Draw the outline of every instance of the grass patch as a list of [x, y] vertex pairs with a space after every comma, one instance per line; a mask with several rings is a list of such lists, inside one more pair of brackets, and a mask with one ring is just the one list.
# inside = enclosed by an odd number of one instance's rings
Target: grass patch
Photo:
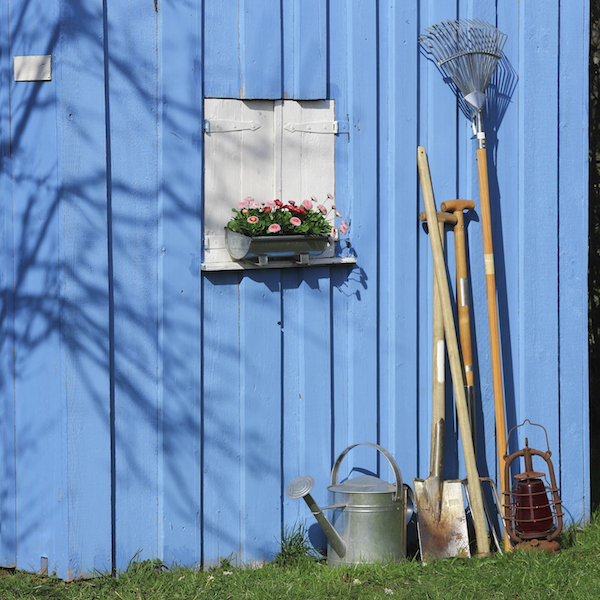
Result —
[[0, 577], [0, 599], [55, 600], [80, 600], [103, 599], [128, 600], [198, 600], [203, 599], [312, 600], [316, 598], [369, 600], [386, 598], [415, 599], [503, 599], [536, 600], [550, 598], [600, 599], [600, 512], [584, 528], [570, 527], [562, 536], [562, 552], [558, 555], [550, 555], [544, 552], [515, 552], [483, 559], [450, 559], [423, 565], [417, 561], [407, 561], [397, 564], [330, 568], [310, 552], [304, 528], [297, 528], [285, 534], [277, 560], [260, 568], [235, 568], [227, 561], [222, 562], [221, 567], [204, 572], [181, 568], [167, 568], [159, 561], [132, 562], [118, 579], [105, 574], [91, 580], [66, 583], [54, 577], [41, 577], [21, 572], [5, 572]]
[[282, 539], [280, 551], [276, 556], [274, 561], [277, 566], [284, 567], [299, 567], [302, 565], [310, 565], [315, 561], [321, 558], [319, 554], [314, 550], [309, 542], [305, 524], [301, 523], [285, 531]]

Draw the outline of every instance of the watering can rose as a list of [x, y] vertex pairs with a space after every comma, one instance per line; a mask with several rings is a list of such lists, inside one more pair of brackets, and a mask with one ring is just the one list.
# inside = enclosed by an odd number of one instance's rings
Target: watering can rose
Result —
[[[330, 209], [326, 207], [327, 201], [320, 205], [315, 197], [311, 196], [311, 200], [307, 199], [298, 204], [294, 201], [283, 202], [278, 199], [273, 201], [259, 202], [248, 196], [238, 203], [238, 208], [231, 209], [236, 215], [228, 222], [227, 227], [234, 232], [249, 236], [270, 235], [268, 236], [285, 235], [323, 236], [335, 234], [335, 217], [341, 218], [341, 214], [336, 210], [335, 205], [331, 204]], [[344, 235], [347, 231], [349, 226], [347, 222], [342, 220], [339, 226], [339, 231]], [[333, 195], [327, 194], [328, 202], [333, 203]], [[327, 219], [333, 212], [333, 220]]]

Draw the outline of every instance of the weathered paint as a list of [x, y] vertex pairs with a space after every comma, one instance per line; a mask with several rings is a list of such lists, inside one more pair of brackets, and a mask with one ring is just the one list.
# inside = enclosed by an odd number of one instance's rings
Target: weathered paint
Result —
[[[315, 499], [325, 504], [332, 460], [351, 442], [379, 442], [395, 456], [406, 482], [427, 475], [429, 465], [432, 271], [428, 238], [417, 220], [422, 206], [416, 172], [416, 145], [427, 146], [437, 202], [456, 197], [479, 199], [474, 146], [470, 125], [438, 70], [419, 50], [417, 38], [426, 26], [452, 17], [481, 17], [509, 34], [505, 54], [489, 89], [486, 122], [508, 428], [527, 418], [547, 426], [568, 519], [578, 520], [589, 512], [589, 465], [587, 363], [587, 1], [546, 3], [544, 10], [509, 1], [376, 3], [190, 0], [174, 3], [98, 0], [12, 3], [0, 1], [1, 288], [0, 337], [1, 398], [0, 563], [37, 571], [43, 556], [61, 578], [124, 566], [134, 557], [208, 566], [227, 556], [243, 563], [273, 558], [281, 531], [302, 519], [314, 523], [303, 502], [287, 500], [284, 487], [297, 475], [308, 472], [316, 478]], [[340, 244], [357, 259], [357, 264], [238, 272], [201, 272], [203, 225], [203, 98], [335, 100], [336, 119], [349, 125], [335, 140], [336, 204], [352, 225]], [[476, 357], [478, 463], [482, 474], [497, 475], [480, 221], [477, 210], [466, 217]], [[13, 82], [12, 55], [52, 54], [52, 82]], [[445, 476], [465, 473], [455, 424], [449, 416]], [[392, 477], [373, 452], [361, 448], [347, 458], [344, 468], [365, 467]], [[455, 254], [450, 232], [447, 255], [451, 265]]]

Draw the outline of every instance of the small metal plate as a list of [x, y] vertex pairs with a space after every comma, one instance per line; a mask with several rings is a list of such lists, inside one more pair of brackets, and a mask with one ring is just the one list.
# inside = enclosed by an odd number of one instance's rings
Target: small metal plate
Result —
[[30, 55], [26, 56], [14, 56], [14, 81], [49, 81], [52, 79], [51, 62], [51, 55]]

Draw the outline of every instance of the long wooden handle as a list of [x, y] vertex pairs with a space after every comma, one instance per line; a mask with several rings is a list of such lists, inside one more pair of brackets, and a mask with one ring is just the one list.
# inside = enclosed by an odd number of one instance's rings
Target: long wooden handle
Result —
[[454, 212], [457, 219], [457, 223], [454, 228], [456, 264], [456, 290], [460, 345], [462, 354], [466, 388], [467, 402], [475, 451], [477, 456], [476, 431], [476, 415], [474, 401], [474, 380], [469, 300], [469, 293], [464, 222], [464, 216], [462, 210]]
[[[483, 239], [483, 245], [486, 281], [492, 375], [494, 399], [497, 451], [498, 462], [501, 466], [507, 449], [506, 434], [506, 422], [503, 389], [502, 371], [496, 287], [489, 191], [487, 156], [485, 148], [477, 148], [477, 156], [480, 198], [480, 208]], [[499, 471], [501, 496], [504, 500], [509, 490], [504, 470], [500, 465]], [[510, 551], [510, 543], [505, 536], [505, 548]]]
[[[431, 458], [430, 470], [433, 472], [436, 441], [438, 437], [436, 434], [436, 424], [441, 419], [445, 420], [445, 362], [446, 358], [444, 328], [439, 289], [437, 278], [434, 273], [433, 286], [432, 333], [433, 341], [432, 398], [432, 421]], [[445, 223], [442, 221], [438, 221], [438, 225], [443, 246]]]
[[[434, 473], [436, 466], [436, 449], [440, 445], [437, 424], [442, 419], [445, 423], [445, 365], [446, 357], [444, 329], [437, 279], [434, 272], [433, 283], [432, 328], [432, 401], [430, 467], [430, 473]], [[458, 219], [454, 214], [446, 212], [437, 212], [436, 216], [442, 244], [444, 247], [445, 228], [446, 224], [456, 226]], [[427, 216], [423, 211], [419, 216], [420, 221], [427, 222]]]
[[[485, 556], [490, 555], [490, 549], [480, 481], [476, 464], [472, 437], [462, 375], [462, 369], [454, 320], [445, 263], [441, 241], [438, 228], [429, 227], [429, 237], [432, 249], [434, 267], [439, 289], [446, 341], [458, 417], [461, 433], [463, 451], [472, 506], [472, 514], [478, 551], [478, 555]], [[427, 215], [427, 221], [431, 224], [436, 222], [436, 210], [427, 157], [424, 147], [419, 146], [417, 153], [418, 168], [424, 202]]]
[[464, 225], [464, 217], [462, 211], [455, 213], [457, 217], [457, 224], [454, 228], [456, 264], [457, 307], [460, 339], [464, 366], [465, 370], [465, 380], [467, 385], [474, 386], [474, 380], [472, 362], [472, 351], [469, 300], [468, 276], [467, 271], [466, 248]]

